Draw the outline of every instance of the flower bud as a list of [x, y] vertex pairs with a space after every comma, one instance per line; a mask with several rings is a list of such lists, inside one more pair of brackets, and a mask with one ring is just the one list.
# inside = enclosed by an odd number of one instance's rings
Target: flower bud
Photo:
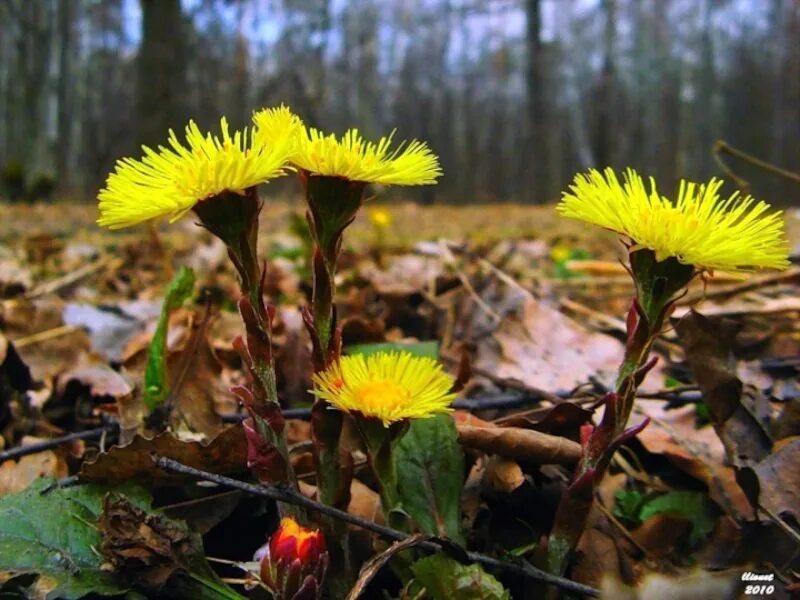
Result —
[[265, 548], [256, 557], [261, 559], [261, 580], [272, 592], [276, 600], [319, 600], [322, 595], [322, 586], [329, 560], [325, 539], [319, 530], [305, 528], [290, 517], [284, 517]]

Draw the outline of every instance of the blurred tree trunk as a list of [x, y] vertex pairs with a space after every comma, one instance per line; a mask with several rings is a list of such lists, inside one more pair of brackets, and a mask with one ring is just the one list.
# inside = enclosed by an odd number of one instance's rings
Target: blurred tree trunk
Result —
[[69, 159], [72, 148], [72, 131], [71, 96], [70, 91], [72, 84], [71, 55], [73, 43], [73, 35], [74, 7], [73, 0], [60, 0], [58, 7], [59, 52], [58, 57], [57, 96], [57, 133], [55, 147], [55, 168], [58, 184], [62, 189], [70, 185], [70, 170]]
[[547, 131], [546, 127], [543, 46], [541, 38], [541, 0], [526, 0], [526, 29], [527, 67], [526, 80], [528, 115], [528, 134], [525, 146], [526, 177], [523, 199], [529, 202], [545, 202], [548, 185], [547, 145], [546, 140]]
[[600, 168], [613, 165], [614, 160], [615, 126], [614, 120], [615, 94], [615, 81], [616, 77], [614, 57], [616, 30], [616, 0], [603, 0], [602, 5], [605, 21], [603, 57], [603, 64], [596, 93], [595, 106], [596, 112], [593, 151], [595, 165]]
[[142, 144], [155, 145], [164, 142], [169, 128], [180, 129], [185, 118], [185, 75], [184, 28], [180, 0], [141, 0], [142, 16], [142, 35], [138, 58], [137, 109], [139, 120], [139, 139]]

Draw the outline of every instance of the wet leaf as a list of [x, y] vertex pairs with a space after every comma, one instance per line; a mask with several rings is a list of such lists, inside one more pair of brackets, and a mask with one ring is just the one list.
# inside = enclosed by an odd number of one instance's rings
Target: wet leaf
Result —
[[450, 415], [439, 415], [432, 418], [412, 421], [409, 431], [402, 437], [395, 451], [395, 458], [398, 474], [398, 487], [403, 509], [410, 515], [424, 533], [449, 537], [460, 543], [464, 541], [461, 529], [461, 494], [464, 478], [464, 459], [453, 419]]

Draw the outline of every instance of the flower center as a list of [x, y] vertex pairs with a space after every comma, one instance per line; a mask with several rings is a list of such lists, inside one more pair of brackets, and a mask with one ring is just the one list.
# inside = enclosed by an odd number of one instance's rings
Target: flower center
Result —
[[355, 393], [356, 398], [360, 406], [363, 406], [363, 412], [366, 414], [383, 414], [388, 411], [406, 406], [410, 399], [409, 391], [405, 388], [392, 381], [386, 380], [364, 382]]

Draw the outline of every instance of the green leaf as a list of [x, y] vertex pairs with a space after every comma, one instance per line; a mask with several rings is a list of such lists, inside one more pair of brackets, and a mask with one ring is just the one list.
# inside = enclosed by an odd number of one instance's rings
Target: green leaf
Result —
[[345, 354], [360, 354], [368, 356], [381, 352], [400, 351], [405, 351], [417, 356], [434, 358], [438, 358], [438, 341], [434, 341], [412, 342], [408, 343], [388, 342], [351, 345], [345, 348]]
[[165, 400], [169, 393], [168, 384], [167, 361], [167, 338], [169, 317], [172, 312], [181, 306], [192, 293], [195, 281], [195, 275], [192, 269], [182, 266], [167, 289], [157, 326], [149, 347], [146, 367], [144, 377], [144, 403], [151, 412]]
[[413, 420], [408, 431], [397, 444], [394, 454], [398, 480], [398, 490], [403, 510], [414, 519], [422, 532], [435, 535], [445, 535], [463, 545], [463, 536], [461, 530], [461, 495], [464, 473], [464, 457], [452, 415], [438, 415], [432, 418]]
[[464, 565], [442, 554], [437, 554], [419, 560], [410, 567], [417, 581], [424, 586], [432, 600], [452, 600], [456, 598], [460, 600], [510, 600], [510, 594], [495, 577], [485, 572], [478, 564]]
[[[221, 581], [205, 559], [201, 538], [182, 522], [170, 519], [151, 508], [151, 499], [147, 491], [131, 484], [113, 487], [93, 484], [54, 489], [43, 495], [43, 490], [54, 484], [54, 480], [41, 478], [22, 492], [0, 497], [0, 582], [8, 576], [33, 575], [39, 578], [33, 585], [46, 591], [48, 599], [77, 599], [89, 594], [116, 595], [128, 592], [130, 598], [133, 586], [145, 592], [148, 577], [147, 568], [133, 556], [131, 569], [119, 568], [119, 560], [112, 561], [109, 547], [121, 548], [122, 561], [126, 556], [125, 552], [133, 543], [141, 553], [154, 544], [154, 554], [171, 544], [169, 555], [174, 564], [169, 564], [164, 556], [152, 568], [156, 575], [167, 577], [173, 572], [185, 574], [175, 582], [185, 593], [180, 596], [201, 600], [244, 600], [241, 596]], [[128, 519], [116, 521], [112, 536], [104, 527], [104, 520], [110, 507]], [[117, 573], [108, 569], [111, 564], [118, 565]], [[147, 527], [141, 528], [146, 519]]]
[[[102, 510], [103, 498], [110, 489], [104, 486], [90, 485], [55, 489], [47, 494], [42, 494], [43, 489], [52, 484], [53, 479], [39, 479], [25, 491], [0, 497], [0, 574], [35, 574], [48, 580], [45, 587], [50, 588], [47, 598], [79, 598], [91, 592], [108, 595], [124, 593], [129, 588], [101, 568], [105, 561], [98, 551], [103, 540], [95, 524]], [[128, 486], [121, 488], [132, 500], [138, 503], [147, 503], [146, 493], [137, 488]]]
[[636, 490], [628, 490], [620, 489], [615, 494], [615, 503], [613, 511], [614, 516], [623, 520], [630, 524], [637, 526], [641, 523], [640, 512], [646, 497], [642, 493]]
[[639, 516], [642, 521], [657, 514], [672, 514], [680, 516], [689, 520], [692, 526], [689, 540], [691, 545], [695, 545], [707, 537], [713, 529], [715, 522], [712, 511], [712, 507], [704, 493], [695, 491], [671, 491], [647, 501], [642, 507]]

